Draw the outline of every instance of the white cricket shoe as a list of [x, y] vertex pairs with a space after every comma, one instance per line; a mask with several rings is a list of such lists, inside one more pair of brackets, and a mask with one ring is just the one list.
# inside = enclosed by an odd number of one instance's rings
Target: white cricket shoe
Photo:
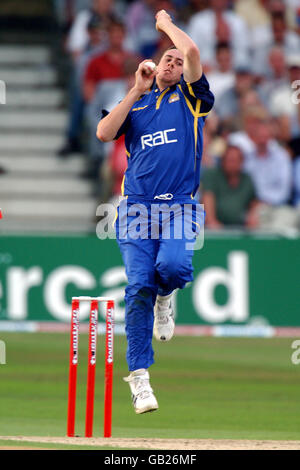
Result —
[[167, 296], [163, 296], [157, 295], [156, 302], [154, 308], [154, 322], [153, 333], [155, 338], [159, 341], [169, 341], [172, 337], [174, 333], [175, 325], [174, 319], [174, 315], [171, 302], [172, 294]]
[[129, 383], [130, 389], [131, 389], [133, 405], [136, 413], [140, 414], [153, 411], [158, 409], [158, 404], [151, 387], [149, 381], [149, 372], [145, 369], [138, 369], [138, 370], [131, 372], [129, 376], [124, 378], [124, 381]]

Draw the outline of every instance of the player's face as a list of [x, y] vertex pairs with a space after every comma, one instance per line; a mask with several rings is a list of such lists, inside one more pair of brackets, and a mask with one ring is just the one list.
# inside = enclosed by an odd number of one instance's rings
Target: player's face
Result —
[[157, 73], [156, 77], [157, 81], [162, 83], [166, 86], [170, 86], [180, 81], [181, 74], [183, 73], [183, 54], [179, 50], [175, 49], [170, 49], [165, 52], [159, 63], [157, 67]]

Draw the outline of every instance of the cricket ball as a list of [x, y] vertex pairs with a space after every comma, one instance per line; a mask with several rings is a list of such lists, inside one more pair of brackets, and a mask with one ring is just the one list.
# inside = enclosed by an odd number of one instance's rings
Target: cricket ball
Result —
[[144, 65], [152, 69], [153, 72], [156, 68], [156, 67], [155, 63], [151, 61], [146, 61]]

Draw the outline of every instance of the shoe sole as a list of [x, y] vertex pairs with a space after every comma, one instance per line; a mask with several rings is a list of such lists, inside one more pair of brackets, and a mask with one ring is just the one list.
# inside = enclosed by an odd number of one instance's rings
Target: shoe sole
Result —
[[167, 337], [164, 335], [163, 334], [159, 336], [159, 334], [156, 328], [153, 329], [153, 335], [156, 340], [162, 342], [167, 342], [171, 340], [174, 335], [175, 331], [175, 323], [173, 326], [173, 330], [171, 336]]
[[145, 408], [143, 408], [139, 410], [135, 410], [136, 414], [144, 414], [144, 413], [156, 411], [158, 409], [158, 405], [157, 407]]
[[154, 333], [153, 334], [154, 338], [158, 341], [162, 342], [166, 342], [170, 341], [173, 337], [174, 336], [174, 332], [171, 334], [173, 335], [168, 338], [166, 336], [162, 335], [160, 337], [158, 336]]

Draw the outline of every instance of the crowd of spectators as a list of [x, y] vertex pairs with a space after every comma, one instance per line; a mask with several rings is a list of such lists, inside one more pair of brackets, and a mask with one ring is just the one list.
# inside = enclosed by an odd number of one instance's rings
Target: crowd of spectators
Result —
[[67, 157], [70, 153], [83, 150], [87, 154], [88, 170], [86, 176], [93, 178], [100, 198], [105, 201], [121, 194], [121, 182], [127, 165], [124, 138], [112, 143], [102, 143], [96, 139], [96, 127], [103, 109], [110, 111], [123, 97], [134, 82], [134, 73], [140, 61], [150, 57], [157, 62], [162, 52], [171, 45], [169, 39], [155, 30], [155, 12], [161, 9], [167, 10], [177, 24], [189, 34], [199, 47], [203, 68], [215, 97], [215, 106], [206, 120], [201, 175], [201, 184], [197, 198], [205, 204], [207, 228], [234, 227], [300, 230], [300, 8], [297, 0], [54, 0], [63, 38], [63, 46], [70, 58], [72, 69], [70, 80], [70, 116], [65, 145], [59, 152], [61, 157]]

